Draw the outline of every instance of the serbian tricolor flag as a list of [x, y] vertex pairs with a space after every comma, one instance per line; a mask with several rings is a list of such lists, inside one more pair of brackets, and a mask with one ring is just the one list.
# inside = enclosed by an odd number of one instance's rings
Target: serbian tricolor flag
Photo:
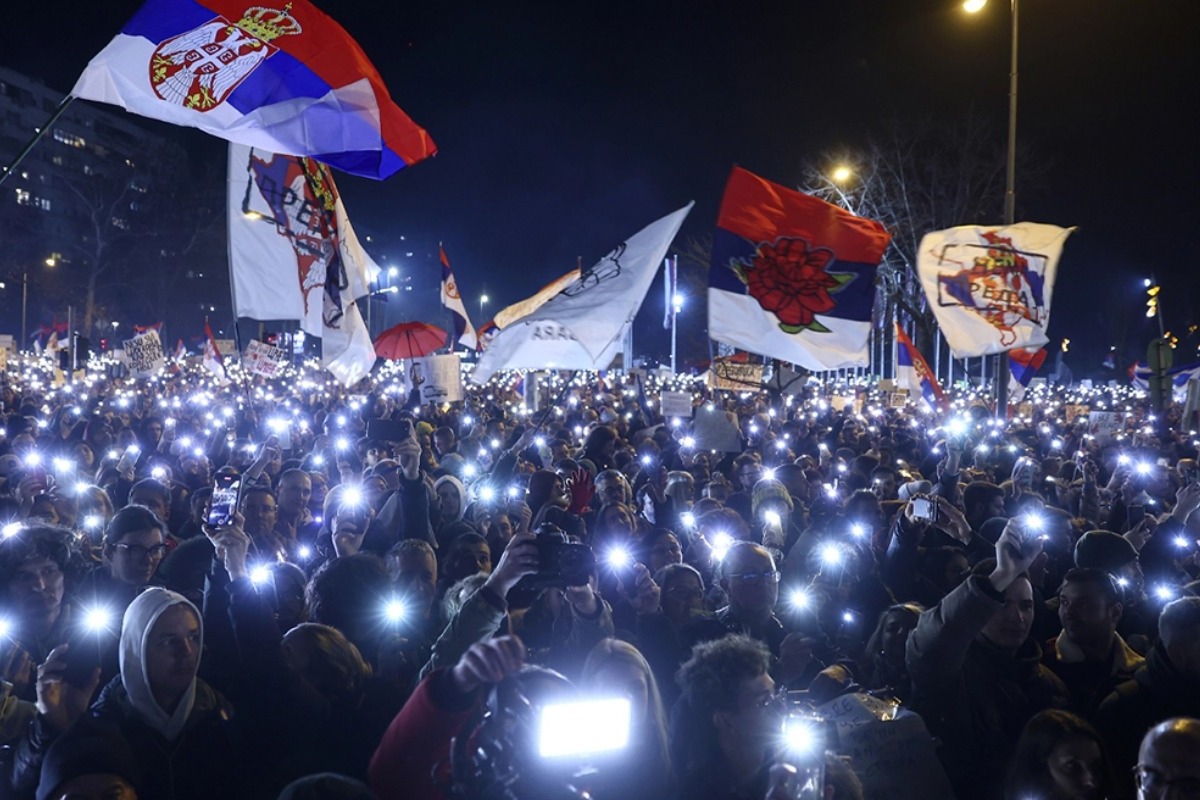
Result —
[[224, 364], [222, 355], [217, 345], [209, 323], [206, 318], [204, 327], [205, 333], [205, 340], [202, 358], [202, 365], [215, 376], [220, 385], [228, 384], [228, 379]]
[[1009, 390], [1009, 402], [1019, 402], [1023, 397], [1032, 379], [1043, 364], [1047, 356], [1045, 348], [1022, 348], [1010, 351], [1008, 360], [1010, 373]]
[[895, 325], [897, 364], [897, 377], [899, 385], [908, 389], [914, 396], [919, 392], [932, 407], [944, 401], [945, 397], [942, 389], [926, 360], [899, 324]]
[[435, 143], [392, 100], [379, 74], [355, 41], [337, 23], [306, 0], [258, 3], [247, 0], [149, 0], [85, 69], [70, 95], [120, 106], [133, 113], [182, 126], [198, 128], [223, 139], [276, 153], [310, 157], [351, 173], [380, 180], [435, 153]]
[[453, 326], [451, 334], [452, 342], [460, 343], [472, 350], [478, 349], [478, 338], [476, 332], [469, 319], [466, 309], [459, 291], [447, 256], [439, 243], [439, 255], [442, 266], [441, 296], [441, 303], [451, 314]]
[[817, 371], [865, 365], [869, 362], [868, 344], [875, 293], [875, 274], [890, 237], [880, 223], [856, 216], [836, 206], [769, 181], [740, 168], [734, 168], [726, 187], [715, 232], [708, 293], [710, 338], [750, 352], [777, 358]]

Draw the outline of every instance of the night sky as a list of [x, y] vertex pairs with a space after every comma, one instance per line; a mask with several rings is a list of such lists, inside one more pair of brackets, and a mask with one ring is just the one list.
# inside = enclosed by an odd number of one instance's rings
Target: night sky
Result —
[[[478, 295], [487, 291], [491, 310], [526, 296], [582, 259], [586, 266], [636, 230], [693, 199], [698, 202], [678, 240], [711, 231], [727, 172], [736, 163], [782, 184], [797, 184], [805, 160], [858, 143], [889, 121], [933, 114], [947, 118], [971, 112], [994, 118], [1001, 137], [1006, 123], [1010, 18], [1007, 3], [993, 1], [982, 14], [966, 16], [955, 0], [742, 2], [402, 3], [317, 2], [356, 37], [382, 74], [398, 104], [435, 137], [440, 154], [380, 184], [348, 176], [338, 178], [353, 222], [374, 240], [374, 255], [414, 276], [407, 313], [440, 322], [435, 292], [437, 241], [444, 241], [472, 317], [478, 313]], [[1050, 336], [1073, 338], [1072, 364], [1078, 374], [1090, 370], [1127, 320], [1126, 352], [1133, 357], [1151, 336], [1140, 280], [1153, 271], [1163, 282], [1167, 325], [1181, 331], [1197, 306], [1196, 187], [1200, 182], [1200, 112], [1194, 94], [1200, 75], [1200, 4], [1192, 0], [1025, 0], [1021, 7], [1020, 145], [1030, 162], [1041, 166], [1035, 182], [1017, 180], [1017, 218], [1080, 228], [1066, 245], [1055, 294]], [[140, 4], [134, 0], [43, 0], [13, 15], [0, 62], [64, 90]], [[667, 339], [652, 319], [662, 314], [658, 286], [649, 295], [637, 328], [638, 348], [664, 353]], [[223, 145], [200, 134], [169, 129], [197, 158], [224, 159]], [[685, 311], [688, 338], [699, 342], [703, 314], [697, 302]]]

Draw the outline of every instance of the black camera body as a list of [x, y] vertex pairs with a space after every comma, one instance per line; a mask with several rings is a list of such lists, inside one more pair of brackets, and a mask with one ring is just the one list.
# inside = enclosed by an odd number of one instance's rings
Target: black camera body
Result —
[[538, 572], [522, 579], [520, 588], [535, 590], [585, 585], [596, 570], [596, 560], [592, 549], [586, 545], [571, 542], [565, 533], [558, 526], [544, 522], [536, 528], [534, 544], [538, 551], [539, 565]]

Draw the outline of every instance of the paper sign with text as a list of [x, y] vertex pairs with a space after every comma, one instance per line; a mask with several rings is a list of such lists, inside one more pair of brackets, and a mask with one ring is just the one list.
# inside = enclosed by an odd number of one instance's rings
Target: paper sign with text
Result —
[[243, 355], [243, 366], [249, 373], [269, 378], [274, 378], [282, 371], [287, 359], [287, 355], [282, 349], [253, 339], [248, 344]]
[[165, 366], [166, 359], [157, 330], [149, 330], [124, 342], [124, 349], [130, 371], [133, 376], [137, 378], [149, 377]]
[[693, 410], [691, 393], [685, 392], [663, 391], [660, 398], [662, 415], [668, 419], [673, 417], [688, 418], [692, 416]]
[[460, 358], [459, 353], [432, 356], [415, 360], [409, 374], [423, 380], [420, 384], [420, 395], [422, 404], [429, 403], [439, 404], [463, 400]]

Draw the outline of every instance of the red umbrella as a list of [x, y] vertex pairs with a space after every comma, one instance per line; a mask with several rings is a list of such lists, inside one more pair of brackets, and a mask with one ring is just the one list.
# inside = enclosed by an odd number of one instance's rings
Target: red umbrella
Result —
[[374, 342], [376, 354], [383, 358], [394, 360], [424, 357], [446, 344], [447, 336], [446, 332], [437, 326], [421, 322], [405, 322], [397, 325], [380, 334]]

